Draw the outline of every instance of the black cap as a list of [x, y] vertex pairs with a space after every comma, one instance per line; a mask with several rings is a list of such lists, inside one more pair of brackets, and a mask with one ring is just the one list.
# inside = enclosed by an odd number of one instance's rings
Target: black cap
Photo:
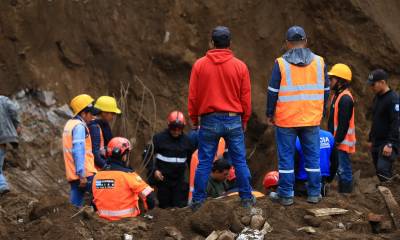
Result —
[[369, 85], [371, 85], [376, 82], [382, 80], [387, 80], [388, 76], [388, 74], [382, 69], [376, 69], [371, 72], [368, 77], [368, 81], [367, 81]]
[[301, 41], [306, 39], [306, 34], [303, 28], [299, 26], [293, 26], [288, 29], [286, 39], [288, 41]]
[[217, 27], [213, 29], [211, 36], [213, 41], [214, 41], [215, 45], [228, 45], [229, 47], [229, 43], [231, 39], [231, 34], [229, 28], [224, 26], [217, 26]]
[[90, 112], [92, 115], [96, 115], [100, 114], [101, 110], [100, 111], [97, 107], [96, 109], [93, 104], [89, 104], [89, 105], [82, 110], [82, 111], [86, 112]]

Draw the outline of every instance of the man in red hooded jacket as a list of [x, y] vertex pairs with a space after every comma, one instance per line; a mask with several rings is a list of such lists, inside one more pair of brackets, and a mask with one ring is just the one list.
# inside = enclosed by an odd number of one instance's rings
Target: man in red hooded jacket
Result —
[[223, 137], [227, 143], [228, 149], [231, 156], [231, 161], [235, 168], [240, 196], [244, 207], [250, 207], [255, 204], [255, 199], [251, 193], [250, 179], [251, 177], [246, 161], [246, 154], [244, 140], [244, 132], [251, 113], [251, 89], [249, 73], [246, 65], [240, 60], [234, 57], [233, 52], [229, 49], [231, 40], [231, 33], [227, 27], [219, 26], [212, 31], [212, 42], [215, 48], [208, 51], [206, 55], [196, 61], [192, 69], [189, 88], [188, 108], [190, 117], [193, 123], [193, 128], [196, 129], [200, 126], [199, 135], [199, 164], [196, 171], [192, 205], [192, 209], [195, 210], [203, 203], [207, 196], [206, 189], [208, 180], [211, 170], [213, 161], [220, 137]]

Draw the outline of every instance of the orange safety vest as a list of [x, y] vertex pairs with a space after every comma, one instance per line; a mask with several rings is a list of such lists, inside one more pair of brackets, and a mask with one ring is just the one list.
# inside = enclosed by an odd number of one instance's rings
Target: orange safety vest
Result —
[[129, 217], [135, 217], [140, 214], [139, 203], [139, 198], [145, 202], [146, 197], [154, 190], [135, 172], [129, 173], [118, 171], [99, 171], [94, 177], [92, 186], [93, 196], [93, 201], [96, 206], [98, 215], [101, 217], [111, 221], [118, 220]]
[[280, 89], [268, 89], [278, 93], [278, 99], [274, 119], [275, 117], [275, 124], [280, 127], [296, 127], [319, 126], [323, 115], [324, 95], [324, 85], [325, 81], [324, 70], [324, 61], [322, 57], [315, 55], [313, 60], [308, 66], [298, 66], [291, 64], [281, 57], [277, 59], [281, 74], [281, 80]]
[[[65, 164], [66, 173], [66, 177], [68, 181], [73, 181], [79, 179], [79, 177], [76, 173], [75, 162], [73, 158], [72, 152], [73, 142], [72, 132], [75, 127], [79, 124], [83, 124], [88, 132], [89, 131], [86, 125], [81, 120], [75, 119], [71, 119], [67, 121], [67, 122], [64, 128], [63, 135], [63, 152]], [[89, 133], [85, 140], [85, 171], [86, 177], [91, 176], [97, 171], [94, 165], [94, 157], [92, 151], [92, 145]]]
[[[354, 112], [354, 108], [353, 106], [353, 111], [351, 119], [350, 118], [349, 128], [345, 137], [343, 141], [338, 145], [337, 149], [341, 150], [348, 153], [355, 153], [356, 137], [354, 116], [355, 116]], [[345, 95], [349, 95], [354, 102], [351, 92], [347, 89], [340, 93], [339, 96], [338, 96], [334, 105], [334, 136], [336, 136], [336, 131], [338, 127], [339, 118], [338, 114], [338, 110], [340, 99]]]

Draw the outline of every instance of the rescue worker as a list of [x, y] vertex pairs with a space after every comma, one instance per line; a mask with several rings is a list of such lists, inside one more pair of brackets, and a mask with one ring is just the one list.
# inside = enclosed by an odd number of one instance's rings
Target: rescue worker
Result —
[[178, 111], [173, 111], [168, 116], [167, 120], [168, 124], [168, 128], [157, 134], [153, 137], [154, 153], [154, 160], [152, 164], [149, 164], [149, 169], [152, 180], [157, 189], [157, 200], [158, 198], [160, 208], [183, 207], [187, 205], [188, 188], [188, 184], [185, 178], [185, 173], [188, 165], [190, 167], [190, 160], [194, 149], [188, 137], [183, 131], [186, 124], [185, 118], [182, 112]]
[[211, 39], [214, 49], [209, 50], [205, 56], [197, 60], [193, 66], [190, 78], [188, 102], [188, 111], [193, 124], [194, 129], [199, 129], [199, 164], [196, 171], [194, 192], [191, 206], [194, 211], [198, 209], [205, 200], [207, 196], [206, 190], [209, 176], [212, 168], [212, 164], [217, 148], [220, 137], [223, 137], [227, 143], [230, 159], [235, 169], [237, 185], [239, 189], [239, 193], [243, 207], [250, 207], [255, 204], [255, 199], [252, 194], [252, 189], [250, 183], [251, 177], [246, 160], [246, 152], [244, 140], [244, 132], [247, 127], [247, 123], [251, 114], [251, 88], [249, 72], [245, 63], [235, 57], [230, 49], [231, 37], [230, 31], [227, 27], [219, 26], [212, 31]]
[[396, 159], [398, 159], [399, 151], [399, 133], [400, 129], [399, 116], [399, 95], [388, 86], [388, 75], [383, 69], [376, 69], [369, 74], [368, 83], [373, 91], [376, 95], [373, 102], [372, 113], [372, 124], [369, 135], [369, 144], [371, 151], [374, 164], [378, 178], [383, 182], [390, 180], [393, 175], [393, 164]]
[[97, 171], [94, 165], [94, 157], [92, 151], [92, 146], [91, 139], [87, 125], [87, 123], [93, 120], [98, 111], [93, 106], [94, 99], [90, 96], [86, 94], [81, 94], [72, 99], [69, 106], [72, 108], [74, 116], [72, 119], [68, 120], [65, 126], [62, 139], [63, 141], [63, 152], [65, 164], [67, 181], [69, 182], [71, 187], [70, 198], [71, 203], [75, 206], [80, 207], [83, 205], [84, 196], [85, 192], [91, 192], [91, 183], [94, 175]]
[[[334, 178], [336, 174], [337, 168], [337, 154], [335, 154], [335, 145], [334, 147], [335, 140], [332, 134], [329, 132], [321, 129], [319, 132], [320, 138], [320, 158], [321, 180], [321, 195], [326, 196], [327, 191], [326, 187]], [[296, 139], [296, 152], [295, 171], [296, 182], [295, 187], [295, 194], [300, 196], [308, 194], [306, 192], [307, 173], [304, 166], [305, 159], [299, 139]]]
[[92, 148], [94, 157], [95, 165], [97, 169], [103, 169], [107, 165], [106, 156], [106, 151], [105, 147], [112, 138], [112, 134], [110, 125], [113, 120], [117, 114], [121, 114], [121, 110], [118, 108], [117, 103], [115, 98], [108, 96], [100, 96], [96, 101], [94, 107], [100, 111], [97, 118], [91, 121], [88, 125], [91, 137], [92, 143]]
[[106, 170], [97, 172], [93, 180], [93, 203], [97, 210], [98, 215], [101, 217], [111, 221], [123, 218], [135, 217], [140, 214], [139, 199], [143, 202], [145, 210], [154, 208], [154, 202], [152, 196], [153, 189], [137, 174], [129, 167], [129, 154], [132, 149], [131, 144], [128, 139], [120, 137], [114, 137], [109, 143], [107, 147], [107, 156], [109, 159], [110, 166]]
[[271, 200], [278, 201], [283, 205], [288, 206], [293, 204], [295, 175], [294, 174], [294, 164], [295, 146], [296, 138], [299, 137], [301, 145], [307, 151], [304, 151], [306, 161], [305, 166], [308, 178], [308, 196], [307, 201], [310, 203], [317, 203], [321, 200], [320, 191], [320, 186], [321, 180], [319, 162], [319, 127], [323, 115], [325, 103], [329, 97], [329, 80], [327, 77], [325, 64], [323, 58], [313, 53], [307, 46], [307, 40], [305, 30], [299, 26], [292, 26], [287, 30], [286, 40], [287, 52], [280, 57], [276, 59], [268, 86], [267, 107], [266, 113], [267, 117], [267, 124], [270, 126], [275, 126], [275, 130], [279, 164], [279, 178], [278, 195]]
[[211, 173], [207, 186], [207, 197], [216, 198], [222, 196], [224, 196], [230, 188], [228, 181], [227, 182], [228, 178], [230, 172], [231, 166], [228, 161], [222, 158], [220, 158], [213, 162], [213, 164]]
[[3, 169], [4, 161], [6, 153], [6, 146], [9, 142], [14, 148], [18, 148], [18, 136], [21, 130], [20, 123], [20, 119], [18, 106], [11, 100], [5, 96], [0, 96], [0, 195], [8, 193], [10, 189], [6, 179], [3, 173]]
[[353, 188], [352, 170], [350, 154], [355, 153], [356, 142], [354, 106], [353, 96], [349, 90], [350, 83], [352, 79], [352, 73], [350, 68], [344, 64], [339, 63], [334, 65], [328, 73], [331, 83], [331, 89], [334, 93], [334, 95], [330, 107], [330, 112], [328, 122], [328, 130], [334, 135], [335, 141], [335, 148], [337, 149], [338, 165], [338, 169], [337, 173], [338, 177], [338, 191], [341, 193], [351, 193]]

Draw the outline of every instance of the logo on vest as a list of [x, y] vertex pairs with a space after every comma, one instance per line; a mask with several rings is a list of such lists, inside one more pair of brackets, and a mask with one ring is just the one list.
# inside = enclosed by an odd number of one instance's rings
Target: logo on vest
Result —
[[103, 179], [99, 180], [96, 180], [96, 189], [110, 189], [114, 188], [115, 184], [115, 180], [111, 179]]
[[395, 111], [398, 112], [399, 112], [399, 104], [395, 104]]
[[328, 137], [320, 137], [320, 149], [330, 148], [330, 142]]

